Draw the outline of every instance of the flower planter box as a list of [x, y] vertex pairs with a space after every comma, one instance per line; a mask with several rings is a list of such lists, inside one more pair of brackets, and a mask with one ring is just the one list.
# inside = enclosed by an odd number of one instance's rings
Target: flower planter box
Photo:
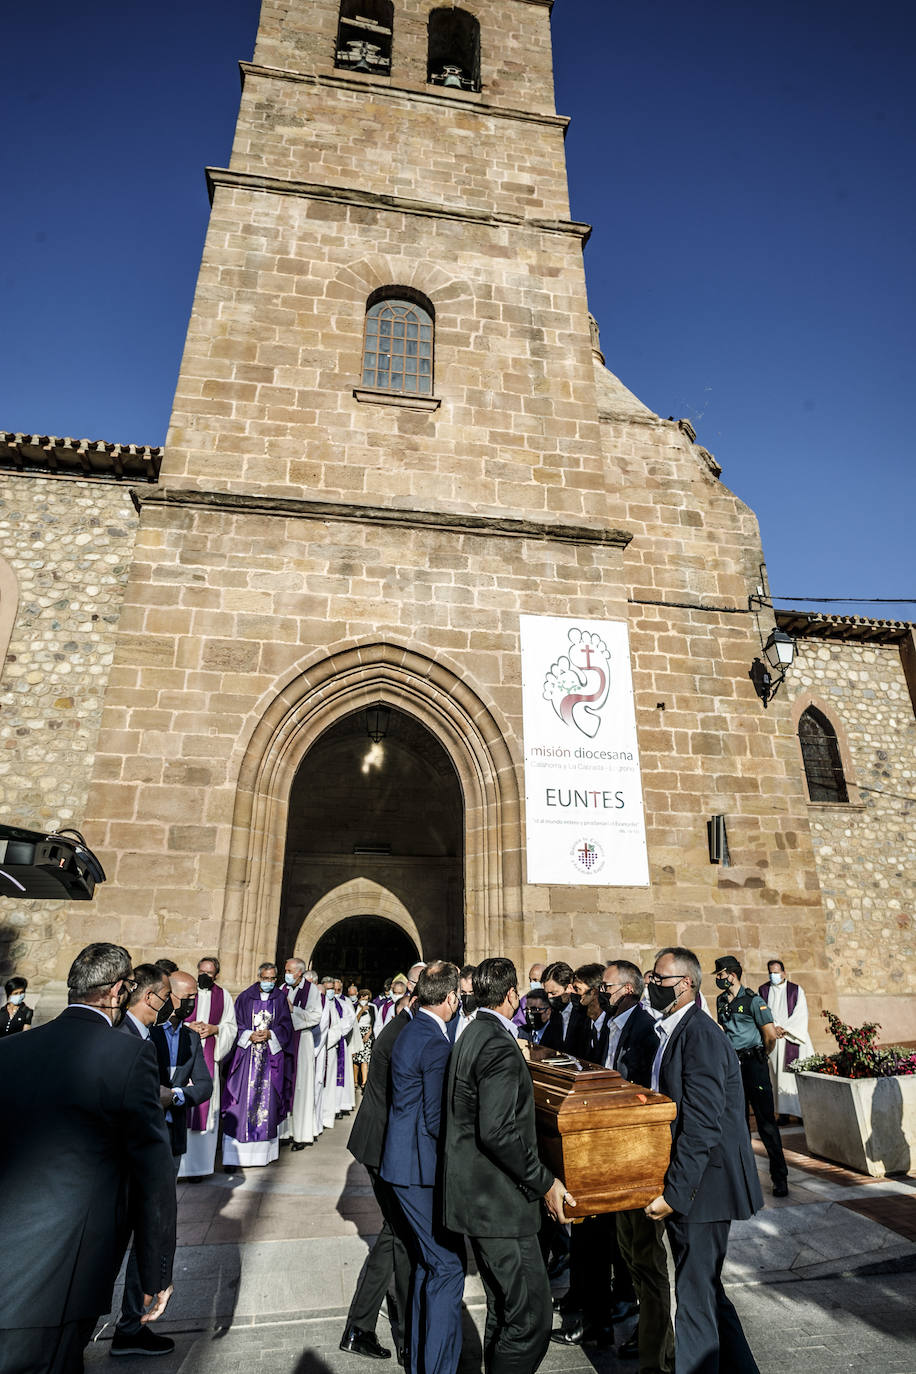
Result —
[[854, 1079], [812, 1072], [801, 1072], [796, 1075], [802, 1116], [809, 1150], [830, 1160], [874, 1177], [916, 1171], [916, 1075]]

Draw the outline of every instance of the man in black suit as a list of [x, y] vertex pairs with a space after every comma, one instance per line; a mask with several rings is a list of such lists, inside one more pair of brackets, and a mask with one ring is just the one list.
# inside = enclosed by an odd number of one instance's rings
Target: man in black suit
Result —
[[672, 1128], [672, 1149], [663, 1192], [644, 1209], [649, 1218], [665, 1221], [675, 1263], [675, 1361], [678, 1374], [760, 1374], [733, 1306], [724, 1291], [721, 1278], [731, 1220], [750, 1218], [763, 1204], [744, 1114], [744, 1095], [737, 1056], [722, 1032], [694, 1003], [702, 981], [700, 963], [690, 950], [673, 946], [660, 951], [648, 981], [650, 1001], [661, 1016], [655, 1027], [659, 1041], [649, 1086], [672, 1098], [678, 1109]]
[[[674, 1335], [671, 1321], [668, 1264], [663, 1238], [663, 1222], [649, 1219], [641, 1207], [612, 1214], [616, 1220], [617, 1242], [634, 1287], [639, 1306], [639, 1321], [636, 1333], [617, 1349], [622, 1358], [639, 1358], [640, 1374], [671, 1374], [674, 1368]], [[652, 1067], [658, 1046], [654, 1019], [640, 1002], [645, 985], [641, 971], [633, 962], [620, 958], [605, 965], [601, 988], [609, 1007], [609, 1035], [605, 1065], [619, 1072], [626, 1080], [646, 1088], [651, 1086]]]
[[[200, 1036], [183, 1025], [195, 1002], [196, 978], [177, 970], [168, 977], [155, 965], [140, 965], [134, 972], [135, 989], [131, 996], [122, 1030], [129, 1034], [147, 1032], [156, 1057], [161, 1104], [167, 1127], [175, 1176], [187, 1147], [187, 1109], [208, 1101], [214, 1084], [204, 1057]], [[111, 1356], [139, 1354], [152, 1356], [169, 1354], [174, 1348], [173, 1339], [152, 1331], [143, 1322], [144, 1292], [135, 1250], [132, 1246], [126, 1270], [122, 1306], [110, 1349]]]
[[442, 1225], [439, 1179], [440, 1140], [445, 1074], [452, 1049], [446, 1025], [457, 1015], [459, 970], [454, 964], [437, 960], [421, 971], [416, 986], [417, 1012], [396, 1042], [391, 1057], [391, 1103], [381, 1164], [381, 1177], [391, 1185], [409, 1231], [412, 1268], [408, 1351], [410, 1374], [455, 1374], [461, 1351], [461, 1309], [465, 1270], [464, 1243]]
[[491, 957], [480, 964], [472, 982], [479, 1013], [458, 1040], [450, 1061], [447, 1080], [444, 1164], [444, 1217], [447, 1227], [469, 1237], [486, 1294], [485, 1367], [488, 1374], [534, 1374], [548, 1347], [552, 1316], [550, 1288], [538, 1241], [541, 1197], [555, 1220], [565, 1224], [564, 1201], [574, 1207], [574, 1200], [538, 1158], [531, 1077], [516, 1039], [518, 1027], [512, 1022], [519, 1005], [516, 969], [509, 959]]
[[79, 1374], [83, 1350], [101, 1313], [109, 1311], [115, 1278], [133, 1227], [140, 1275], [150, 1309], [144, 1320], [153, 1321], [164, 1311], [170, 1294], [175, 1240], [176, 1195], [169, 1143], [161, 1108], [154, 1058], [139, 1038], [112, 1034], [112, 1022], [120, 1021], [131, 984], [131, 956], [119, 946], [97, 942], [79, 953], [68, 974], [69, 1007], [57, 1018], [26, 1035], [11, 1037], [0, 1048], [0, 1119], [15, 1123], [0, 1152], [0, 1222], [5, 1234], [17, 1234], [17, 1263], [6, 1267], [0, 1289], [0, 1340], [3, 1374]]
[[396, 1318], [401, 1347], [406, 1339], [407, 1299], [410, 1274], [409, 1256], [402, 1237], [403, 1221], [390, 1186], [379, 1175], [391, 1098], [390, 1059], [396, 1040], [411, 1021], [407, 995], [399, 1003], [395, 1017], [384, 1026], [373, 1045], [367, 1082], [348, 1140], [348, 1150], [366, 1167], [383, 1219], [383, 1224], [361, 1274], [348, 1311], [346, 1327], [340, 1343], [340, 1349], [359, 1355], [380, 1359], [390, 1358], [391, 1352], [379, 1343], [376, 1332], [378, 1314], [394, 1273]]
[[568, 1052], [578, 1058], [597, 1064], [604, 1064], [607, 1048], [610, 1025], [606, 998], [602, 994], [601, 988], [604, 972], [604, 963], [589, 963], [576, 968], [573, 978], [573, 1010], [565, 1047]]
[[542, 1047], [564, 1052], [575, 1052], [569, 1047], [577, 1045], [577, 1035], [581, 1031], [584, 1015], [573, 987], [574, 974], [571, 966], [561, 961], [557, 961], [548, 965], [543, 974], [543, 987], [548, 996], [552, 1012], [549, 1024], [540, 1042]]

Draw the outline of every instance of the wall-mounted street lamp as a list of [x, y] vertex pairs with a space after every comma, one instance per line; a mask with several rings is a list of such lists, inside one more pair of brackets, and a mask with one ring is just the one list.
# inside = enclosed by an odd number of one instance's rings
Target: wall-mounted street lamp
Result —
[[390, 708], [379, 702], [366, 709], [366, 725], [368, 737], [376, 744], [381, 743], [387, 736], [390, 723]]
[[754, 658], [749, 674], [755, 689], [765, 708], [774, 696], [785, 679], [787, 670], [793, 662], [795, 651], [795, 640], [785, 631], [774, 629], [762, 647], [763, 658]]

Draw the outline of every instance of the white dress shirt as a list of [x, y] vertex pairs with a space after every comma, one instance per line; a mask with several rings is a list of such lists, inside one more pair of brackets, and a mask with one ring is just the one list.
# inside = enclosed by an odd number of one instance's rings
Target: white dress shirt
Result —
[[695, 1008], [696, 1003], [692, 1000], [676, 1012], [656, 1022], [655, 1031], [659, 1039], [659, 1047], [653, 1062], [651, 1087], [652, 1091], [658, 1091], [660, 1069], [672, 1032], [688, 1011]]
[[622, 1031], [636, 1004], [630, 1008], [611, 1019], [605, 1067], [613, 1069], [614, 1061]]
[[498, 1011], [492, 1008], [478, 1008], [478, 1014], [485, 1014], [495, 1017], [509, 1032], [517, 1041], [520, 1028], [512, 1021], [504, 1016]]
[[427, 1008], [421, 1006], [420, 1013], [426, 1015], [435, 1022], [436, 1022], [447, 1040], [449, 1039], [447, 1026], [443, 1019]]

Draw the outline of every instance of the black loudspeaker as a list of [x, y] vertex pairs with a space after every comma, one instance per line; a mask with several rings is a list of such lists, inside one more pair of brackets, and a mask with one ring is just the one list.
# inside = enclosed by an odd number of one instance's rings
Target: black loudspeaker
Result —
[[707, 823], [707, 831], [710, 863], [726, 866], [730, 865], [730, 859], [725, 820], [724, 815], [714, 815]]
[[0, 824], [0, 896], [7, 898], [53, 900], [91, 900], [97, 884], [106, 880], [104, 870], [77, 830], [69, 830], [48, 834]]

